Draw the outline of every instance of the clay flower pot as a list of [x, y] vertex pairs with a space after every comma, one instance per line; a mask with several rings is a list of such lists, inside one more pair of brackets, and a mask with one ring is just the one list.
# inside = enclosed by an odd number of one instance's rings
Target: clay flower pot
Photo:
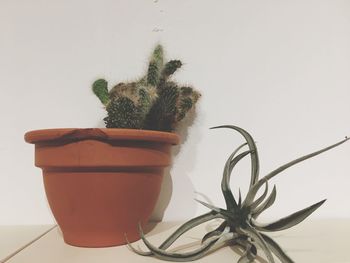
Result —
[[176, 134], [164, 132], [127, 129], [52, 129], [31, 131], [25, 134], [26, 142], [35, 144], [35, 165], [43, 170], [44, 184], [48, 202], [55, 218], [62, 231], [65, 242], [72, 245], [87, 247], [104, 247], [125, 244], [125, 233], [131, 243], [139, 239], [137, 226], [139, 222], [144, 226], [147, 222], [154, 208], [159, 195], [164, 169], [171, 163], [170, 146], [179, 143], [179, 138]]

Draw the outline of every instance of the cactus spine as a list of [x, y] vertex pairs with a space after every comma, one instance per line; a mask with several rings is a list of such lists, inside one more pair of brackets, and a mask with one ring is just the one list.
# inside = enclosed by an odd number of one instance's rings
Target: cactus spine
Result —
[[107, 128], [121, 128], [144, 129], [164, 131], [172, 131], [176, 128], [176, 124], [183, 119], [188, 111], [192, 109], [197, 101], [200, 97], [200, 93], [196, 91], [191, 87], [181, 87], [175, 82], [169, 80], [171, 77], [182, 65], [181, 60], [171, 60], [164, 64], [164, 53], [161, 45], [157, 45], [154, 50], [150, 58], [146, 75], [137, 81], [126, 83], [121, 82], [109, 90], [107, 80], [101, 79], [94, 82], [92, 88], [94, 93], [100, 100], [105, 107], [108, 116], [104, 118]]

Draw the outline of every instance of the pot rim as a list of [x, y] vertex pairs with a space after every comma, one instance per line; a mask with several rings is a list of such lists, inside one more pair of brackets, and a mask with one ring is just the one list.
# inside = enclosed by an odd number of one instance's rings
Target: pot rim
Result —
[[174, 145], [179, 144], [180, 139], [178, 135], [172, 132], [157, 131], [151, 130], [132, 129], [116, 128], [55, 128], [51, 129], [42, 129], [30, 131], [24, 134], [24, 138], [27, 143], [35, 144], [47, 142], [68, 141], [75, 141], [91, 139], [107, 141], [125, 140], [140, 141], [150, 141], [155, 142], [168, 143]]

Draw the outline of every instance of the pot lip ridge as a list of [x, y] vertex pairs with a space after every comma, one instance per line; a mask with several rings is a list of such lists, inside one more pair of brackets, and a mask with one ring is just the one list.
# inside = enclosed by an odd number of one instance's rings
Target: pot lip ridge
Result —
[[138, 141], [150, 141], [155, 142], [168, 143], [174, 145], [179, 144], [180, 139], [178, 135], [172, 132], [157, 131], [151, 130], [130, 129], [118, 128], [55, 128], [51, 129], [45, 129], [33, 130], [25, 133], [24, 138], [27, 143], [35, 144], [40, 143], [48, 142], [69, 141], [77, 141], [82, 140], [93, 139], [107, 141], [125, 140]]

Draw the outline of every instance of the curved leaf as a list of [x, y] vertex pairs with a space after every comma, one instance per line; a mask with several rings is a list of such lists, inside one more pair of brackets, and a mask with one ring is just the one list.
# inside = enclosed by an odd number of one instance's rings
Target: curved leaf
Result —
[[251, 209], [255, 209], [255, 208], [262, 203], [265, 198], [268, 192], [268, 184], [266, 180], [265, 185], [265, 189], [262, 195], [255, 201], [250, 205]]
[[242, 201], [241, 191], [239, 187], [239, 197], [238, 206], [241, 207]]
[[292, 161], [284, 165], [283, 165], [276, 169], [271, 172], [264, 177], [267, 180], [269, 180], [276, 175], [290, 167], [298, 163], [313, 157], [318, 155], [329, 150], [338, 146], [344, 143], [348, 140], [350, 139], [346, 137], [345, 139], [339, 142], [327, 147], [320, 150], [307, 155], [303, 156]]
[[238, 245], [242, 247], [245, 251], [244, 253], [237, 263], [242, 263], [247, 262], [245, 263], [253, 262], [257, 255], [257, 250], [255, 245], [253, 244], [248, 240], [241, 239], [237, 239], [236, 242]]
[[243, 158], [248, 155], [252, 151], [246, 151], [242, 153], [235, 157], [234, 157], [238, 150], [244, 146], [245, 145], [241, 145], [236, 151], [231, 154], [227, 161], [225, 165], [223, 176], [221, 184], [221, 188], [224, 196], [227, 208], [229, 210], [235, 211], [238, 208], [237, 203], [232, 193], [230, 186], [230, 179], [232, 171], [236, 164]]
[[282, 263], [294, 263], [294, 262], [282, 249], [273, 239], [266, 235], [261, 233], [261, 235], [264, 239], [273, 253], [277, 256]]
[[127, 237], [126, 232], [124, 235], [127, 243], [127, 247], [132, 251], [137, 254], [141, 255], [142, 256], [149, 256], [153, 255], [153, 253], [149, 251], [146, 252], [144, 251], [139, 250], [133, 247], [131, 243], [129, 241]]
[[327, 200], [323, 200], [321, 201], [308, 207], [290, 215], [279, 220], [269, 224], [261, 225], [255, 222], [253, 223], [255, 228], [260, 231], [266, 231], [264, 232], [274, 231], [278, 231], [290, 228], [291, 227], [300, 223], [301, 222], [311, 214], [325, 202]]
[[273, 257], [265, 241], [258, 231], [252, 227], [248, 225], [246, 228], [239, 228], [239, 231], [243, 232], [245, 234], [252, 239], [252, 241], [258, 245], [264, 252], [267, 258], [269, 263], [273, 263], [275, 262]]
[[207, 222], [216, 218], [222, 217], [215, 212], [212, 211], [210, 212], [202, 215], [192, 219], [182, 225], [172, 234], [158, 247], [161, 249], [166, 249], [172, 245], [178, 238], [186, 232], [195, 227], [203, 223]]
[[248, 132], [241, 128], [236, 126], [230, 125], [224, 125], [220, 126], [213, 127], [210, 129], [224, 128], [228, 128], [236, 130], [238, 132], [244, 137], [248, 144], [250, 151], [252, 152], [251, 157], [251, 165], [252, 163], [251, 170], [251, 176], [250, 187], [254, 185], [257, 182], [259, 174], [259, 159], [256, 145], [252, 137]]
[[313, 157], [322, 153], [338, 146], [344, 143], [350, 139], [346, 137], [345, 139], [337, 143], [312, 153], [299, 158], [284, 165], [276, 169], [265, 176], [259, 180], [256, 184], [252, 185], [249, 191], [245, 200], [244, 204], [251, 202], [255, 197], [256, 194], [265, 181], [267, 181], [274, 177], [276, 175], [288, 168], [298, 163]]
[[254, 259], [251, 260], [248, 256], [246, 252], [248, 251], [245, 251], [245, 252], [239, 259], [237, 263], [250, 263], [254, 261]]
[[255, 197], [257, 193], [261, 187], [262, 185], [267, 183], [267, 180], [264, 178], [260, 180], [249, 189], [246, 197], [244, 201], [243, 202], [243, 206], [246, 207], [250, 206], [252, 204]]
[[202, 239], [201, 243], [203, 243], [208, 239], [212, 237], [220, 235], [225, 229], [227, 225], [227, 222], [225, 221], [221, 223], [217, 228], [212, 231], [208, 232]]
[[219, 237], [215, 238], [216, 239], [211, 240], [199, 248], [194, 250], [190, 252], [179, 253], [175, 253], [167, 252], [166, 250], [158, 248], [154, 246], [146, 239], [142, 230], [141, 225], [139, 225], [139, 229], [140, 235], [144, 243], [148, 249], [152, 252], [154, 256], [162, 260], [181, 262], [190, 261], [198, 259], [204, 256], [219, 239]]
[[252, 216], [254, 219], [258, 217], [260, 214], [271, 206], [272, 206], [276, 199], [276, 187], [275, 185], [271, 193], [267, 199], [266, 199], [264, 203], [263, 203], [255, 209], [252, 212]]
[[229, 211], [216, 207], [210, 204], [204, 202], [197, 199], [194, 200], [198, 202], [199, 202], [199, 203], [215, 212], [224, 217], [228, 218], [232, 218], [232, 216], [229, 212]]

